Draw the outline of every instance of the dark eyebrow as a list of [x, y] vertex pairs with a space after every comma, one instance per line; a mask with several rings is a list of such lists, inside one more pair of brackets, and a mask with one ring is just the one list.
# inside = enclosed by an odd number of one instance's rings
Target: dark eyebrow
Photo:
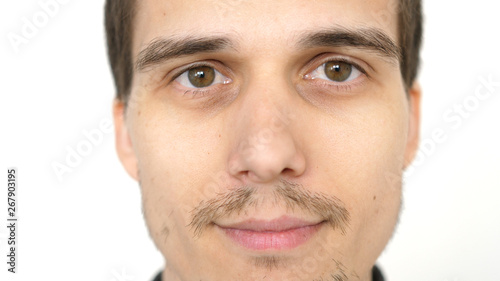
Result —
[[141, 71], [148, 67], [160, 64], [169, 59], [181, 56], [205, 52], [213, 52], [232, 47], [231, 41], [227, 38], [223, 37], [202, 37], [198, 38], [194, 37], [188, 38], [157, 38], [150, 42], [147, 47], [142, 50], [139, 54], [135, 64], [136, 70]]
[[309, 34], [303, 35], [299, 42], [299, 47], [305, 48], [326, 47], [350, 47], [366, 49], [374, 52], [383, 57], [393, 60], [400, 61], [401, 57], [401, 50], [391, 38], [379, 29], [371, 28], [352, 30], [344, 28], [333, 28], [335, 29], [323, 30]]

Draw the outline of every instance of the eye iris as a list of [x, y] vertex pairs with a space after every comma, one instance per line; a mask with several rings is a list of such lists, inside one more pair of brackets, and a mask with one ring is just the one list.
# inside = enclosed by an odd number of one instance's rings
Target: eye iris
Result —
[[213, 68], [205, 66], [199, 66], [201, 67], [196, 67], [189, 70], [188, 73], [188, 77], [191, 84], [196, 87], [199, 88], [210, 86], [214, 81], [215, 77], [215, 71]]
[[333, 81], [340, 82], [346, 81], [350, 76], [352, 72], [352, 65], [349, 64], [344, 62], [333, 61], [325, 64], [325, 73], [327, 77]]

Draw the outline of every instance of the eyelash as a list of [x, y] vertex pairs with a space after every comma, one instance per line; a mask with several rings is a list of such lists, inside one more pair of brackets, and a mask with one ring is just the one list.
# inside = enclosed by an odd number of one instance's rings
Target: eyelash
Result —
[[[366, 70], [357, 63], [349, 59], [345, 58], [332, 58], [331, 57], [324, 59], [320, 60], [320, 64], [316, 63], [312, 64], [316, 67], [312, 70], [313, 71], [309, 70], [306, 75], [302, 75], [304, 76], [308, 75], [310, 73], [320, 67], [329, 62], [339, 62], [349, 64], [356, 68], [358, 70], [364, 75], [368, 76], [368, 74]], [[344, 83], [342, 82], [336, 82], [339, 83]], [[311, 67], [307, 68], [309, 69], [311, 69]]]
[[[220, 73], [220, 71], [218, 71], [216, 66], [207, 62], [198, 62], [186, 66], [181, 68], [175, 72], [170, 81], [174, 81], [177, 79], [186, 72], [192, 69], [199, 67], [208, 67], [212, 68], [218, 72]], [[195, 88], [189, 89], [184, 91], [183, 96], [187, 95], [188, 94], [192, 96], [193, 98], [197, 96], [202, 97], [210, 93], [213, 89], [209, 89], [207, 88], [212, 88], [213, 85], [207, 87], [206, 86], [207, 90], [201, 89], [203, 88]]]
[[[358, 78], [354, 78], [355, 82], [350, 81], [346, 82], [336, 82], [331, 80], [319, 79], [314, 79], [310, 78], [304, 80], [314, 80], [314, 83], [331, 90], [334, 92], [351, 92], [353, 89], [353, 87], [358, 87], [362, 86], [365, 82], [365, 80], [358, 81], [357, 82]], [[326, 63], [334, 61], [336, 62], [340, 62], [349, 64], [356, 68], [361, 74], [367, 78], [370, 78], [365, 68], [358, 63], [348, 58], [342, 57], [335, 57], [329, 56], [319, 60], [319, 63], [315, 62], [310, 64], [315, 68], [308, 67], [309, 71], [303, 77], [308, 75], [318, 68], [322, 66]], [[319, 54], [316, 58], [323, 56]]]
[[192, 95], [193, 98], [197, 96], [201, 96], [202, 97], [209, 93], [211, 91], [207, 90], [197, 90], [191, 89], [193, 90], [186, 90], [183, 94], [184, 97], [187, 93], [188, 94]]

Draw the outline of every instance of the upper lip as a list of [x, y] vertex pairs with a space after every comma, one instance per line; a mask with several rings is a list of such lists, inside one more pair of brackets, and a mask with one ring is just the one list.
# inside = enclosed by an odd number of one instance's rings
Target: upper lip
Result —
[[280, 232], [299, 228], [317, 225], [322, 221], [317, 222], [313, 222], [291, 217], [284, 216], [277, 219], [272, 220], [268, 220], [250, 219], [243, 221], [235, 223], [224, 225], [218, 225], [219, 227], [227, 229], [234, 229], [250, 231], [261, 232]]

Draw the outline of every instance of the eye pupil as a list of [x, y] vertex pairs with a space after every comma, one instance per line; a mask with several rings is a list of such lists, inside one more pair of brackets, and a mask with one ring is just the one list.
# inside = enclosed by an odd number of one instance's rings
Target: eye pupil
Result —
[[334, 61], [330, 61], [332, 62], [325, 63], [325, 73], [328, 78], [333, 81], [340, 82], [346, 81], [350, 76], [352, 72], [352, 65], [344, 62]]
[[215, 71], [213, 68], [206, 66], [200, 66], [190, 69], [188, 72], [188, 76], [190, 83], [194, 86], [198, 88], [207, 87], [211, 85], [214, 82], [215, 78]]

